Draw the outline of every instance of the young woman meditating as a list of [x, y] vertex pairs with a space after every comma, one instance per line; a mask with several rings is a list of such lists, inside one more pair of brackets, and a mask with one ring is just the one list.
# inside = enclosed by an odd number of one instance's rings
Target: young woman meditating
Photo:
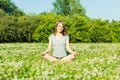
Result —
[[[76, 54], [76, 52], [71, 49], [69, 45], [69, 35], [67, 35], [67, 32], [64, 24], [63, 21], [59, 20], [56, 24], [54, 30], [54, 34], [51, 34], [49, 37], [49, 41], [48, 48], [44, 51], [40, 54], [43, 56], [43, 57], [51, 62], [53, 61], [57, 61], [58, 59], [62, 61], [70, 61], [75, 58]], [[53, 47], [53, 51], [52, 55], [48, 54], [50, 52], [52, 45]], [[69, 54], [67, 54], [67, 53], [68, 50], [68, 53], [71, 53]]]

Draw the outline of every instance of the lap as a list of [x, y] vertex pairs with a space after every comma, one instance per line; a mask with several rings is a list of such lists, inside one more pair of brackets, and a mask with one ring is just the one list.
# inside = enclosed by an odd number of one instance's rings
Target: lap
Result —
[[76, 57], [72, 54], [70, 54], [64, 57], [55, 57], [48, 54], [47, 54], [43, 57], [49, 60], [50, 61], [54, 61], [58, 60], [65, 61], [70, 61]]

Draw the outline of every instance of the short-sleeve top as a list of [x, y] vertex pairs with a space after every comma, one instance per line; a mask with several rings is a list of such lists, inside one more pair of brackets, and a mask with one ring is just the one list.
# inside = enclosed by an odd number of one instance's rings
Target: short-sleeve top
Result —
[[53, 34], [52, 33], [49, 37], [49, 40], [53, 41], [52, 42], [53, 47], [53, 51], [52, 56], [60, 58], [63, 57], [67, 56], [66, 47], [66, 40], [69, 40], [69, 36], [68, 35], [64, 36], [60, 37], [62, 38], [58, 38]]

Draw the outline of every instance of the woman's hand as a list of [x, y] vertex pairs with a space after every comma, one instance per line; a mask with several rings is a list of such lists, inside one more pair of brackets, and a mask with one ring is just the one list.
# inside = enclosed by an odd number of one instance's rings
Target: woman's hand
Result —
[[75, 57], [77, 53], [78, 52], [74, 51], [72, 53]]
[[45, 51], [40, 53], [42, 56], [46, 56], [44, 55], [47, 54]]

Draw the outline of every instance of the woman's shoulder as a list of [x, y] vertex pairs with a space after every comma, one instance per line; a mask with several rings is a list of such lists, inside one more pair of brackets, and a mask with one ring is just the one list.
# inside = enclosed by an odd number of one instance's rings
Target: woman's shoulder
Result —
[[69, 34], [65, 35], [65, 39], [69, 40], [69, 35], [67, 35]]
[[55, 34], [51, 34], [49, 35], [53, 37], [54, 35]]
[[53, 38], [54, 36], [54, 34], [50, 34], [49, 38]]
[[69, 37], [68, 33], [67, 35], [66, 33], [65, 37]]

